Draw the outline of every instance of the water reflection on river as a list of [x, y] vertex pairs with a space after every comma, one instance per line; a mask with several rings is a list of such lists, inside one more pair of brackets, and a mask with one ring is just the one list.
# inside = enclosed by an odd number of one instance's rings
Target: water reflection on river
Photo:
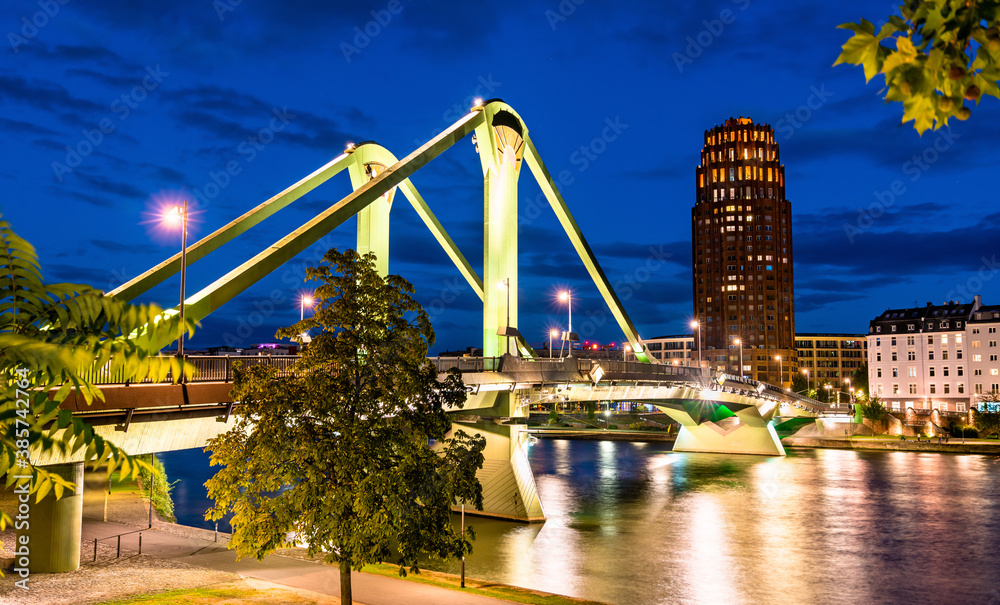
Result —
[[[466, 559], [468, 576], [619, 604], [689, 603], [1000, 603], [1000, 457], [898, 452], [861, 452], [830, 450], [791, 450], [786, 458], [728, 455], [670, 453], [668, 444], [553, 440], [540, 440], [528, 453], [548, 521], [530, 525], [467, 517], [478, 533], [474, 553]], [[429, 564], [430, 568], [458, 572], [458, 563]]]

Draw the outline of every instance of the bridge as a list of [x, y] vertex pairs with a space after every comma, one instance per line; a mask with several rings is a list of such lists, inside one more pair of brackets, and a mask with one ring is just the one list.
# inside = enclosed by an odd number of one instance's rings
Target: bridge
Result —
[[[288, 188], [107, 295], [130, 301], [173, 275], [265, 220], [343, 170], [349, 171], [353, 192], [185, 300], [184, 315], [200, 321], [356, 214], [358, 253], [375, 252], [379, 274], [388, 275], [390, 214], [397, 190], [408, 200], [458, 270], [483, 302], [483, 358], [431, 358], [441, 373], [456, 367], [461, 370], [469, 393], [463, 410], [455, 410], [455, 427], [487, 438], [486, 461], [479, 475], [484, 487], [485, 515], [530, 522], [545, 519], [524, 449], [526, 434], [516, 419], [526, 417], [530, 404], [558, 401], [629, 401], [652, 404], [682, 425], [673, 450], [785, 455], [774, 429], [775, 420], [822, 413], [816, 403], [767, 384], [696, 368], [662, 365], [652, 360], [537, 151], [520, 116], [502, 100], [483, 102], [442, 132], [401, 160], [373, 141], [349, 146], [344, 152]], [[517, 183], [522, 166], [526, 164], [634, 353], [636, 361], [538, 358], [518, 332], [518, 298], [482, 284], [505, 283], [508, 292], [518, 293], [517, 236]], [[72, 395], [62, 405], [95, 425], [95, 430], [135, 456], [198, 447], [232, 427], [235, 403], [230, 396], [233, 361], [275, 364], [280, 371], [292, 371], [294, 356], [188, 357], [197, 371], [180, 384], [125, 383], [95, 367], [92, 381], [101, 385], [106, 400], [89, 405]], [[484, 274], [480, 278], [408, 178], [448, 148], [471, 135], [484, 172]], [[53, 546], [47, 556], [31, 560], [36, 571], [67, 571], [78, 567], [81, 490], [57, 502], [45, 498], [33, 519], [49, 519], [50, 525], [32, 529]], [[82, 486], [82, 460], [52, 456], [36, 461]]]

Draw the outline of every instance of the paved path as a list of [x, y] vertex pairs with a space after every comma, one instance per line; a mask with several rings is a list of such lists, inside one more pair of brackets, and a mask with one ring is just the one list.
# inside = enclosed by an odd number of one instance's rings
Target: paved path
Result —
[[[236, 560], [236, 552], [227, 550], [225, 542], [218, 542], [192, 537], [183, 537], [154, 529], [142, 531], [142, 553], [210, 569], [235, 573], [291, 587], [339, 597], [339, 570], [332, 566], [270, 554], [261, 561], [250, 559]], [[431, 605], [499, 605], [508, 601], [475, 595], [410, 581], [371, 574], [352, 572], [352, 589], [355, 603], [370, 605], [426, 604]], [[135, 526], [84, 520], [82, 531], [83, 544], [93, 544], [93, 540], [135, 530]], [[122, 537], [122, 547], [133, 551], [137, 548], [138, 533]], [[115, 544], [115, 540], [108, 540], [105, 544]]]

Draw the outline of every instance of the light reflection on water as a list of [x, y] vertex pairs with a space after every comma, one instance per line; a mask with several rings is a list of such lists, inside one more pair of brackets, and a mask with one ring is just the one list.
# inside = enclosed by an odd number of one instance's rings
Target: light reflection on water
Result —
[[[833, 450], [790, 450], [786, 458], [728, 455], [671, 453], [667, 444], [552, 440], [542, 439], [528, 453], [548, 520], [544, 524], [526, 525], [466, 516], [478, 533], [473, 554], [467, 558], [467, 576], [613, 603], [904, 603], [953, 602], [1000, 603], [1000, 463], [998, 457], [896, 452], [860, 452]], [[431, 563], [428, 567], [458, 573], [458, 563]]]

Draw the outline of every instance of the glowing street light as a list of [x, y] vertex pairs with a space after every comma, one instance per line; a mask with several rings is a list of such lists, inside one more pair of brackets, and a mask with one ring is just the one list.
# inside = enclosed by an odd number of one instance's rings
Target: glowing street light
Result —
[[623, 361], [627, 361], [627, 355], [632, 349], [630, 345], [626, 343], [626, 344], [623, 345]]
[[553, 348], [552, 342], [554, 337], [558, 335], [558, 330], [552, 329], [549, 333], [549, 358], [552, 359], [552, 346]]
[[572, 358], [572, 344], [573, 340], [572, 319], [572, 299], [570, 290], [564, 290], [559, 295], [559, 300], [567, 302], [568, 308], [568, 326], [567, 339], [569, 342], [569, 351], [568, 356]]
[[743, 347], [741, 338], [737, 337], [733, 339], [733, 343], [739, 346], [740, 356], [739, 355], [740, 363], [739, 374], [742, 378], [743, 374]]
[[166, 212], [162, 217], [164, 222], [171, 226], [180, 226], [181, 230], [181, 238], [182, 242], [180, 276], [180, 296], [179, 315], [181, 326], [180, 335], [178, 341], [178, 358], [184, 358], [184, 339], [185, 291], [186, 265], [186, 249], [188, 214], [188, 203], [186, 199], [181, 206], [175, 206]]
[[304, 295], [300, 299], [300, 321], [304, 321], [304, 309], [307, 307], [312, 308], [315, 302], [314, 298], [312, 296]]
[[779, 386], [783, 385], [783, 360], [781, 354], [774, 357], [779, 363]]
[[699, 370], [701, 370], [702, 364], [702, 357], [701, 336], [701, 331], [700, 322], [697, 320], [693, 320], [690, 325], [697, 333], [697, 342], [698, 352]]
[[811, 392], [811, 383], [808, 369], [803, 369], [802, 372], [807, 378], [807, 394]]

